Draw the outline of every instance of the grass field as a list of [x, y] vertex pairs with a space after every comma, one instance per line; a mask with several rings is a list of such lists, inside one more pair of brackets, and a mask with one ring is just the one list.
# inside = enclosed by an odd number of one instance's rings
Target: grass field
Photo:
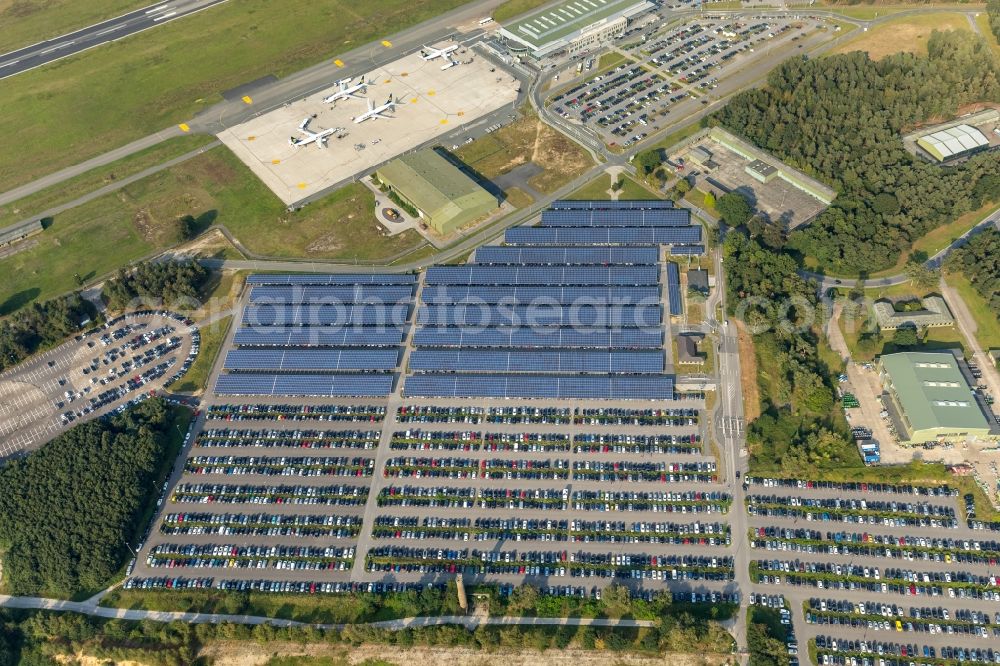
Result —
[[685, 194], [684, 198], [696, 206], [710, 214], [718, 218], [719, 214], [714, 205], [707, 205], [705, 201], [706, 192], [698, 189], [691, 189]]
[[213, 223], [223, 224], [252, 252], [267, 256], [354, 260], [386, 259], [423, 245], [423, 239], [412, 230], [393, 237], [383, 237], [373, 215], [374, 197], [362, 184], [353, 184], [295, 213], [287, 213], [283, 204], [229, 151], [221, 147], [132, 184], [123, 189], [56, 216], [52, 226], [42, 234], [24, 242], [25, 248], [0, 262], [0, 270], [10, 277], [0, 285], [0, 315], [36, 300], [49, 298], [77, 287], [75, 273], [88, 282], [130, 262], [180, 242], [177, 220], [184, 215], [194, 215], [204, 227]]
[[543, 194], [552, 192], [593, 166], [593, 161], [581, 147], [561, 133], [539, 120], [533, 110], [525, 109], [523, 116], [514, 122], [457, 149], [454, 154], [486, 178], [494, 178], [528, 162], [532, 162], [543, 168], [543, 172], [529, 179], [529, 184]]
[[989, 18], [985, 12], [979, 12], [975, 18], [975, 20], [983, 36], [991, 46], [995, 54], [1000, 58], [1000, 44], [992, 32], [989, 23]]
[[228, 316], [200, 329], [200, 347], [199, 354], [186, 373], [167, 387], [168, 391], [189, 394], [199, 393], [206, 390], [210, 373], [218, 355], [233, 318]]
[[981, 347], [985, 350], [1000, 348], [1000, 324], [995, 313], [990, 309], [988, 303], [979, 293], [965, 276], [960, 273], [950, 271], [946, 273], [946, 282], [956, 290], [965, 303], [977, 326], [976, 337]]
[[597, 65], [597, 70], [602, 70], [618, 66], [628, 60], [624, 55], [616, 51], [602, 54], [599, 59]]
[[170, 139], [133, 155], [105, 166], [97, 168], [24, 198], [0, 207], [0, 227], [15, 223], [61, 204], [71, 201], [112, 183], [130, 176], [196, 149], [213, 141], [215, 137], [207, 136], [183, 136]]
[[0, 0], [0, 53], [4, 53], [79, 29], [151, 4], [150, 0], [88, 0], [84, 2], [77, 0]]
[[910, 4], [871, 4], [847, 6], [823, 3], [822, 7], [814, 5], [813, 6], [824, 10], [841, 14], [847, 17], [864, 20], [870, 20], [875, 18], [918, 8], [945, 7], [955, 7], [955, 5], [925, 5], [916, 3]]
[[609, 192], [611, 185], [611, 181], [610, 176], [606, 173], [601, 173], [599, 176], [582, 187], [570, 194], [567, 198], [573, 200], [609, 200], [610, 196]]
[[872, 59], [877, 60], [895, 53], [903, 52], [927, 54], [927, 42], [933, 30], [960, 30], [971, 31], [971, 26], [964, 15], [957, 13], [935, 13], [926, 15], [910, 16], [887, 22], [846, 42], [830, 53], [845, 53], [859, 50], [866, 51]]
[[522, 14], [526, 13], [551, 2], [553, 0], [506, 0], [493, 11], [492, 16], [497, 22], [501, 22], [507, 21]]
[[688, 138], [703, 129], [699, 123], [692, 123], [683, 128], [676, 130], [665, 135], [658, 141], [643, 150], [659, 149], [666, 151], [685, 139]]
[[507, 197], [506, 201], [516, 208], [523, 208], [532, 204], [534, 200], [531, 196], [517, 187], [508, 189], [504, 193]]
[[220, 100], [223, 91], [269, 74], [283, 76], [462, 5], [464, 0], [381, 0], [377, 4], [330, 0], [319, 5], [308, 0], [242, 0], [223, 4], [201, 13], [4, 80], [2, 123], [6, 134], [19, 139], [7, 142], [0, 154], [0, 191], [4, 191], [176, 123], [183, 122]]
[[618, 198], [625, 200], [651, 200], [664, 198], [654, 193], [631, 178], [627, 176], [622, 176], [622, 181], [623, 185]]

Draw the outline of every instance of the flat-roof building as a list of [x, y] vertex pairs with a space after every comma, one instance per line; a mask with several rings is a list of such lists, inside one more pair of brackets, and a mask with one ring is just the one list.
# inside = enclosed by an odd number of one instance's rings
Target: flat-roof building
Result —
[[916, 444], [934, 441], [955, 442], [986, 438], [992, 429], [960, 369], [956, 358], [951, 352], [907, 352], [882, 356], [879, 360], [880, 375], [884, 389], [883, 400], [896, 426], [897, 434], [902, 442]]
[[508, 48], [514, 52], [527, 52], [535, 58], [541, 58], [561, 50], [572, 52], [584, 50], [619, 36], [624, 32], [631, 17], [654, 8], [653, 4], [647, 0], [566, 0], [556, 5], [530, 14], [502, 27], [498, 32], [507, 42]]
[[745, 172], [756, 180], [762, 183], [767, 183], [778, 176], [778, 169], [760, 159], [756, 159], [745, 167]]
[[916, 143], [922, 150], [938, 161], [942, 162], [965, 156], [989, 147], [989, 141], [979, 129], [967, 124], [961, 124], [925, 135], [917, 139]]
[[498, 200], [458, 167], [433, 149], [424, 149], [395, 159], [377, 170], [376, 175], [379, 181], [407, 203], [415, 208], [423, 220], [439, 234], [445, 235], [464, 225], [488, 214], [498, 207]]
[[922, 309], [913, 311], [896, 311], [892, 303], [885, 300], [878, 301], [873, 305], [880, 330], [894, 330], [905, 327], [932, 327], [953, 325], [954, 320], [943, 298], [939, 296], [929, 296], [921, 300]]
[[30, 236], [42, 232], [44, 228], [42, 221], [37, 219], [19, 223], [0, 229], [0, 247], [6, 246], [18, 241], [23, 240]]
[[701, 293], [707, 295], [709, 291], [709, 275], [707, 270], [703, 269], [691, 269], [687, 271], [688, 291], [696, 291]]
[[699, 353], [699, 344], [704, 340], [704, 335], [699, 333], [683, 333], [677, 336], [677, 343], [678, 355], [676, 360], [677, 364], [688, 365], [704, 364], [706, 358]]

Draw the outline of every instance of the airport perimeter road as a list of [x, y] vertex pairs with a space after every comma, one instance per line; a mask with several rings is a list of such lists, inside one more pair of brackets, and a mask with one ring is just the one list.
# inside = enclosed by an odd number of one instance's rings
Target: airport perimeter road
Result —
[[94, 25], [17, 50], [0, 56], [0, 79], [7, 78], [86, 50], [181, 18], [227, 1], [223, 0], [167, 0]]

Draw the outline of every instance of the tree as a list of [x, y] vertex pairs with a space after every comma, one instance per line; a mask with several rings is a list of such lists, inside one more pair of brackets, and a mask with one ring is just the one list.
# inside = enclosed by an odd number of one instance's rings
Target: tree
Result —
[[659, 149], [651, 149], [637, 154], [634, 159], [634, 163], [640, 174], [644, 177], [652, 173], [659, 167], [662, 162], [661, 155]]
[[716, 201], [715, 197], [712, 192], [707, 192], [704, 196], [703, 202], [705, 207], [710, 209], [716, 207]]
[[178, 234], [182, 240], [190, 240], [197, 236], [198, 230], [198, 224], [196, 219], [191, 215], [185, 215], [177, 219]]
[[680, 199], [691, 190], [691, 185], [689, 181], [685, 178], [681, 177], [677, 181], [674, 187], [675, 192], [677, 192], [679, 196], [676, 198]]
[[892, 339], [893, 344], [899, 347], [911, 347], [916, 346], [919, 342], [917, 328], [907, 326], [896, 329]]
[[727, 225], [731, 227], [738, 227], [747, 223], [752, 218], [753, 210], [746, 198], [742, 195], [736, 192], [727, 192], [720, 197], [715, 205], [716, 208]]
[[875, 196], [873, 203], [873, 210], [877, 213], [885, 215], [893, 215], [900, 211], [900, 205], [895, 195], [887, 192], [882, 192]]
[[916, 262], [911, 262], [906, 265], [905, 271], [908, 278], [914, 286], [923, 289], [931, 288], [938, 283], [939, 279], [938, 271], [930, 268], [924, 264]]

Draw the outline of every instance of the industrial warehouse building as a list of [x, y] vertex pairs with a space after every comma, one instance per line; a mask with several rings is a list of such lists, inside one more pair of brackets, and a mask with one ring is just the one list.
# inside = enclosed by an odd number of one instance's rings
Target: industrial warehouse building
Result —
[[621, 35], [625, 30], [631, 17], [654, 8], [653, 4], [645, 0], [567, 0], [559, 4], [531, 14], [501, 28], [498, 32], [512, 52], [530, 53], [534, 58], [542, 58], [562, 50], [577, 52], [588, 49]]
[[425, 149], [397, 158], [377, 170], [376, 176], [381, 183], [418, 211], [421, 218], [437, 233], [445, 235], [494, 211], [499, 205], [497, 198], [485, 190], [473, 179], [433, 149]]
[[967, 156], [989, 147], [989, 140], [979, 129], [967, 124], [960, 124], [955, 126], [940, 130], [923, 136], [917, 139], [916, 143], [924, 152], [939, 162], [943, 162]]
[[891, 417], [901, 442], [911, 444], [920, 444], [928, 442], [957, 442], [988, 438], [991, 428], [970, 386], [959, 367], [956, 357], [951, 352], [908, 352], [882, 356], [879, 361], [880, 375], [884, 389], [883, 402]]

